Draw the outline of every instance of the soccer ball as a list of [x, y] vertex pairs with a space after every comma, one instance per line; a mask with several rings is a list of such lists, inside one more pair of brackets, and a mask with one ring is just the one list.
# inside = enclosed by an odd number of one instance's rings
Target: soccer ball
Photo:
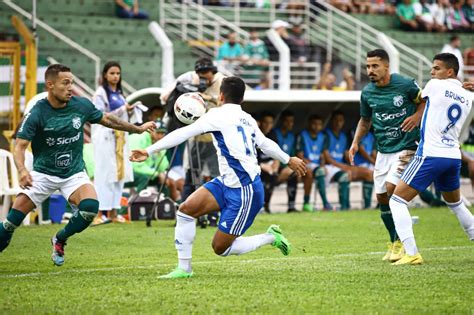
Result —
[[190, 93], [186, 93], [180, 96], [176, 101], [174, 105], [174, 112], [179, 121], [187, 125], [191, 124], [203, 115], [206, 111], [206, 107], [204, 99], [197, 93], [194, 92]]

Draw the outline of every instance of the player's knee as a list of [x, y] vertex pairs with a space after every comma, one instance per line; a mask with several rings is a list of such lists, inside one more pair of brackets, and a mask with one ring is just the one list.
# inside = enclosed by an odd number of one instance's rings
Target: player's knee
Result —
[[79, 203], [78, 207], [79, 209], [79, 213], [87, 222], [92, 222], [96, 215], [97, 215], [99, 208], [99, 201], [95, 199], [84, 199]]
[[193, 213], [194, 210], [193, 209], [195, 208], [192, 203], [188, 200], [180, 204], [179, 209], [179, 211], [183, 213], [194, 217], [192, 213]]
[[349, 181], [349, 174], [347, 172], [343, 172], [339, 177], [337, 181], [339, 183], [348, 183]]
[[231, 247], [226, 244], [221, 243], [214, 241], [212, 243], [212, 247], [215, 253], [216, 254], [222, 256], [227, 256], [228, 252], [228, 248]]
[[315, 176], [317, 177], [321, 177], [326, 175], [326, 172], [324, 167], [318, 167], [315, 171]]
[[389, 203], [389, 199], [387, 193], [382, 193], [384, 194], [376, 194], [376, 198], [378, 203], [381, 204], [387, 204]]

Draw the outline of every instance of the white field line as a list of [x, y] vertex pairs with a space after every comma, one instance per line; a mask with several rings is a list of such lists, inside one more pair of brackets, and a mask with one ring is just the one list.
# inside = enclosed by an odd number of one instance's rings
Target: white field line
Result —
[[[369, 255], [381, 255], [386, 252], [367, 252], [365, 253], [352, 253], [338, 254], [329, 256], [325, 255], [313, 256], [304, 256], [281, 258], [283, 257], [273, 257], [254, 259], [247, 259], [231, 260], [223, 258], [218, 260], [200, 261], [193, 262], [193, 265], [201, 265], [230, 264], [228, 265], [237, 264], [246, 264], [250, 263], [287, 260], [291, 260], [295, 261], [299, 260], [322, 259], [327, 258], [350, 257], [363, 257]], [[156, 264], [145, 266], [140, 266], [134, 265], [130, 266], [110, 267], [83, 269], [74, 269], [50, 272], [37, 272], [18, 274], [8, 274], [0, 275], [0, 279], [5, 278], [25, 278], [30, 277], [51, 276], [64, 274], [85, 273], [89, 273], [107, 271], [112, 271], [132, 269], [153, 269], [159, 267], [170, 267], [175, 266], [175, 263], [166, 263], [162, 264]], [[474, 249], [474, 246], [454, 246], [450, 247], [439, 247], [425, 248], [421, 251], [446, 251], [457, 250]]]

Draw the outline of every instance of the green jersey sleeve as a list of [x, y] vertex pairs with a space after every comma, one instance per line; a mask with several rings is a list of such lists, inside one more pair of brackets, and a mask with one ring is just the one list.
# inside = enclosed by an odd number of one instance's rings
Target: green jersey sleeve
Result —
[[372, 110], [369, 105], [364, 94], [364, 91], [362, 91], [360, 101], [360, 116], [365, 117], [372, 117]]
[[93, 103], [86, 99], [84, 99], [84, 103], [86, 104], [87, 108], [87, 121], [94, 124], [94, 123], [98, 123], [102, 118], [103, 117], [103, 113], [95, 107]]
[[19, 130], [18, 128], [17, 138], [19, 138], [27, 140], [32, 141], [38, 130], [39, 124], [39, 120], [38, 115], [36, 110], [31, 110], [30, 112], [25, 115], [22, 121]]
[[419, 85], [417, 83], [415, 79], [411, 80], [406, 88], [407, 94], [410, 100], [414, 102], [412, 103], [419, 104], [421, 100], [421, 89]]

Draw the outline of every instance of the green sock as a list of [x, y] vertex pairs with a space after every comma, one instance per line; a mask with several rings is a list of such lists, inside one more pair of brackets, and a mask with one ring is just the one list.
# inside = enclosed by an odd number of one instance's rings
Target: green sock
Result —
[[20, 226], [22, 222], [26, 215], [22, 212], [13, 208], [9, 211], [9, 212], [6, 219], [3, 223], [4, 224], [0, 224], [0, 239], [1, 241], [1, 237], [7, 233], [13, 233], [16, 228]]
[[398, 240], [398, 235], [397, 235], [392, 215], [390, 208], [388, 204], [382, 204], [380, 205], [381, 213], [381, 218], [384, 223], [387, 230], [390, 236], [390, 239], [392, 243], [397, 240]]
[[57, 239], [62, 242], [65, 242], [69, 237], [86, 229], [91, 223], [98, 212], [99, 204], [98, 200], [92, 199], [85, 199], [80, 202], [78, 206], [79, 210], [75, 212], [65, 227], [56, 234]]
[[310, 200], [310, 196], [308, 195], [304, 195], [304, 204], [308, 204]]
[[346, 210], [350, 208], [349, 199], [350, 192], [349, 191], [349, 182], [339, 182], [338, 186], [339, 200], [340, 202], [341, 210]]
[[372, 195], [374, 184], [375, 183], [371, 182], [364, 181], [363, 184], [363, 193], [364, 205], [364, 209], [369, 209], [371, 206]]
[[316, 178], [316, 182], [318, 190], [322, 200], [323, 204], [324, 205], [328, 204], [327, 196], [326, 195], [325, 176], [317, 176]]

